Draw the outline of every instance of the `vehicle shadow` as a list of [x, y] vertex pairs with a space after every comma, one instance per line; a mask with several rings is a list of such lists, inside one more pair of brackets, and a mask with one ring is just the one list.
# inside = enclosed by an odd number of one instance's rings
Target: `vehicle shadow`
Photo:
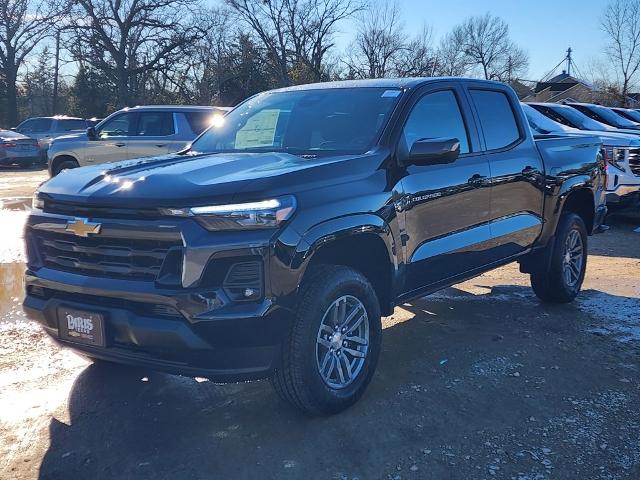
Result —
[[20, 171], [25, 173], [45, 170], [47, 167], [46, 163], [42, 163], [44, 164], [40, 164], [27, 167], [16, 165], [4, 165], [0, 166], [0, 173], [5, 172], [16, 172]]
[[[485, 295], [474, 295], [454, 288], [400, 307], [384, 322], [383, 351], [377, 374], [363, 399], [348, 411], [332, 417], [309, 419], [279, 401], [266, 381], [223, 386], [144, 370], [99, 363], [90, 365], [77, 377], [68, 400], [69, 425], [52, 418], [50, 425], [50, 445], [39, 469], [39, 479], [116, 479], [281, 478], [385, 478], [424, 460], [424, 447], [435, 451], [427, 466], [419, 468], [431, 478], [474, 478], [475, 466], [459, 465], [453, 476], [449, 456], [435, 456], [436, 448], [447, 445], [481, 458], [487, 431], [506, 436], [527, 430], [526, 418], [555, 415], [573, 407], [554, 404], [552, 399], [580, 395], [593, 389], [591, 377], [609, 378], [610, 374], [601, 364], [599, 351], [588, 342], [599, 337], [581, 334], [583, 325], [590, 318], [576, 306], [542, 306], [527, 287], [495, 286]], [[513, 377], [504, 373], [493, 379], [472, 374], [478, 361], [515, 357], [532, 368], [518, 367], [523, 377], [535, 379], [541, 365], [553, 362], [576, 373], [566, 378], [540, 383], [539, 399], [525, 397], [523, 387], [510, 387]], [[616, 298], [601, 292], [586, 291], [586, 296], [598, 295], [615, 304]], [[584, 364], [591, 365], [588, 378], [582, 375]], [[565, 347], [574, 338], [582, 338], [570, 348]], [[531, 346], [547, 343], [546, 351]]]

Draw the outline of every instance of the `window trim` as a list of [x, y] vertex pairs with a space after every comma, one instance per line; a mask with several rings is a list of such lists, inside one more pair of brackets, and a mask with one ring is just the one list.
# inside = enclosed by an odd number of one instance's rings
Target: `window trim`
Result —
[[[498, 87], [492, 87], [481, 85], [476, 87], [472, 85], [467, 84], [465, 89], [468, 96], [469, 102], [475, 114], [477, 125], [482, 141], [482, 152], [486, 154], [503, 153], [511, 150], [515, 148], [526, 140], [526, 134], [522, 124], [522, 119], [515, 107], [512, 96], [506, 89]], [[508, 145], [501, 147], [488, 150], [486, 141], [485, 134], [477, 106], [474, 101], [471, 92], [472, 90], [485, 91], [502, 94], [505, 97], [513, 115], [518, 131], [519, 137]]]
[[471, 137], [470, 123], [468, 120], [466, 112], [458, 90], [458, 85], [452, 83], [444, 85], [438, 85], [434, 88], [429, 84], [426, 86], [431, 88], [418, 90], [413, 98], [405, 105], [406, 113], [398, 124], [397, 132], [392, 141], [395, 146], [395, 155], [397, 163], [401, 165], [400, 159], [398, 154], [399, 150], [399, 143], [402, 137], [402, 133], [416, 105], [426, 96], [444, 91], [449, 91], [453, 94], [459, 110], [463, 123], [467, 138], [467, 143], [469, 151], [465, 153], [460, 153], [459, 158], [464, 158], [477, 155], [479, 152], [474, 149], [474, 143]]

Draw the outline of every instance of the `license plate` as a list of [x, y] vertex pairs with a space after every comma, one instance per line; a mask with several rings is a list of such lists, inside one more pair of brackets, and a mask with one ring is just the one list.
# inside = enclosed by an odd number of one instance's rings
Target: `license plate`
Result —
[[90, 312], [69, 308], [62, 307], [58, 309], [58, 322], [60, 338], [69, 341], [91, 345], [100, 346], [105, 346], [104, 321], [103, 315], [94, 312]]

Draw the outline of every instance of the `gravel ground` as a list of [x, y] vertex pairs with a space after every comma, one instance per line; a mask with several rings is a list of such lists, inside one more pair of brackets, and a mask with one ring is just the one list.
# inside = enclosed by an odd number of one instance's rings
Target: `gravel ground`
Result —
[[[147, 479], [264, 478], [373, 479], [624, 479], [640, 479], [640, 237], [640, 218], [610, 218], [611, 231], [592, 239], [584, 292], [572, 305], [550, 306], [539, 304], [516, 265], [510, 265], [399, 308], [384, 321], [383, 351], [377, 374], [364, 398], [353, 408], [332, 418], [306, 419], [277, 400], [267, 381], [221, 386], [207, 381], [89, 362], [54, 345], [36, 326], [25, 319], [20, 307], [23, 268], [20, 234], [25, 216], [24, 203], [14, 199], [0, 214], [3, 233], [0, 239], [0, 473], [1, 479]], [[22, 187], [6, 191], [6, 172], [0, 172], [0, 196], [27, 197], [41, 180], [42, 172], [27, 173]]]

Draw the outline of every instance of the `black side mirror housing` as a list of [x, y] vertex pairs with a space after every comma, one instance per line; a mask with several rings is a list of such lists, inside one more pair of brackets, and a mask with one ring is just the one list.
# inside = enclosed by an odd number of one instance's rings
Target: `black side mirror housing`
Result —
[[417, 165], [424, 165], [446, 164], [454, 162], [459, 156], [460, 152], [460, 141], [456, 138], [427, 138], [417, 140], [412, 146], [407, 159], [405, 163]]
[[89, 139], [90, 140], [96, 140], [97, 138], [97, 134], [95, 129], [93, 126], [89, 126], [91, 127], [88, 127], [86, 132]]

